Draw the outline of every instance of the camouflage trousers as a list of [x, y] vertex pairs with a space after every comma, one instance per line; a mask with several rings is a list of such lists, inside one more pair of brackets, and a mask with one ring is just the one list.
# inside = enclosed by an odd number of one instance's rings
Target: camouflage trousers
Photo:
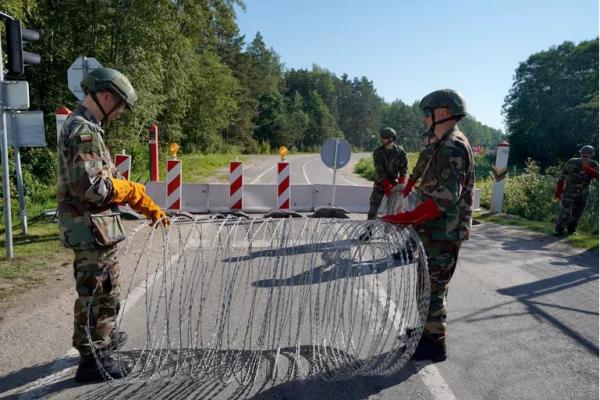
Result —
[[426, 252], [429, 272], [431, 294], [429, 308], [424, 333], [433, 339], [440, 341], [445, 340], [447, 333], [446, 325], [447, 315], [447, 298], [449, 285], [457, 264], [458, 255], [461, 244], [460, 242], [431, 240], [426, 234], [419, 234]]
[[582, 215], [587, 203], [587, 195], [583, 196], [575, 196], [571, 197], [564, 194], [560, 202], [560, 209], [556, 224], [556, 229], [561, 231], [566, 228], [569, 232], [575, 231], [576, 228]]
[[[74, 323], [73, 346], [83, 355], [90, 354], [93, 346], [97, 351], [111, 345], [111, 335], [115, 327], [115, 321], [120, 307], [119, 268], [116, 256], [117, 246], [103, 249], [75, 250], [74, 273], [78, 297], [75, 302], [74, 311]], [[87, 331], [89, 325], [90, 342]]]
[[376, 218], [378, 210], [381, 204], [382, 200], [385, 195], [384, 190], [378, 186], [374, 186], [370, 198], [370, 205], [368, 213], [368, 221]]

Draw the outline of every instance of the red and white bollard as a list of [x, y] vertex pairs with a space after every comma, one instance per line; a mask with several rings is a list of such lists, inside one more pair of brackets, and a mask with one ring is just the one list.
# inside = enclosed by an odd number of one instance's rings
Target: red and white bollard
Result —
[[149, 143], [150, 165], [150, 181], [155, 182], [159, 182], [159, 150], [158, 127], [156, 124], [152, 124], [149, 129]]
[[181, 180], [182, 169], [181, 160], [175, 159], [175, 158], [167, 161], [167, 186], [166, 184], [167, 192], [167, 209], [172, 210], [181, 210], [182, 184], [181, 185], [182, 178]]
[[62, 106], [55, 111], [56, 120], [57, 136], [57, 144], [59, 141], [60, 135], [62, 128], [63, 125], [68, 116], [72, 111], [66, 107]]
[[233, 210], [241, 210], [243, 206], [243, 169], [242, 162], [238, 161], [230, 161], [230, 168], [229, 180], [230, 188], [230, 208]]
[[277, 191], [277, 209], [290, 209], [290, 176], [289, 172], [290, 170], [288, 162], [278, 162], [277, 167], [278, 172]]
[[131, 155], [126, 155], [123, 150], [123, 154], [116, 154], [115, 157], [115, 166], [116, 168], [126, 180], [129, 180], [131, 168]]

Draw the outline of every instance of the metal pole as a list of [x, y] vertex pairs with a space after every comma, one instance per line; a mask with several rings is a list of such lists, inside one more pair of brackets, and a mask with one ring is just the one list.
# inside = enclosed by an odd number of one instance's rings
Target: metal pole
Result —
[[[7, 258], [14, 258], [12, 235], [12, 222], [11, 215], [10, 192], [9, 170], [8, 155], [8, 148], [6, 116], [3, 107], [0, 110], [1, 115], [0, 119], [1, 127], [0, 125], [1, 141], [0, 145], [1, 149], [3, 178], [3, 193], [4, 213], [5, 235], [5, 241]], [[4, 81], [2, 47], [0, 42], [0, 82]]]
[[17, 183], [19, 202], [20, 218], [22, 230], [22, 235], [28, 235], [27, 215], [25, 199], [24, 194], [24, 188], [23, 183], [21, 163], [20, 156], [20, 148], [15, 143], [15, 164]]
[[336, 138], [335, 141], [334, 163], [333, 166], [334, 170], [333, 171], [333, 182], [332, 195], [331, 206], [335, 208], [335, 197], [336, 181], [337, 161], [338, 149], [339, 139]]

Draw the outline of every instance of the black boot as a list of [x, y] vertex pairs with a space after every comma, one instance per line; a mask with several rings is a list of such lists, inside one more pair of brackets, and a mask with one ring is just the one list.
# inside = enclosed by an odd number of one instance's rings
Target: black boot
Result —
[[[104, 374], [108, 375], [114, 379], [119, 379], [124, 377], [130, 373], [133, 368], [133, 364], [130, 360], [109, 355], [100, 356], [98, 362], [94, 356], [90, 354], [90, 355], [81, 356], [80, 362], [75, 377], [75, 381], [82, 383], [100, 381], [107, 379]], [[99, 363], [102, 367], [101, 369], [98, 363]]]
[[439, 362], [443, 361], [447, 359], [447, 353], [446, 349], [445, 340], [436, 340], [431, 338], [425, 334], [423, 334], [412, 357], [412, 360], [419, 361], [426, 360], [430, 360], [434, 362]]

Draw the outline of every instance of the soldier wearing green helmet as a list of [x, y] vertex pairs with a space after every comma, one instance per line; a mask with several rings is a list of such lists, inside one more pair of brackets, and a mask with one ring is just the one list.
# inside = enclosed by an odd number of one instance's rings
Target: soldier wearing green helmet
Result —
[[104, 372], [113, 378], [122, 378], [132, 370], [131, 360], [117, 357], [114, 353], [127, 339], [126, 333], [117, 331], [115, 321], [120, 309], [119, 288], [119, 268], [116, 257], [118, 243], [125, 238], [118, 205], [128, 203], [132, 208], [150, 218], [154, 224], [158, 221], [168, 223], [164, 213], [145, 192], [143, 185], [127, 181], [117, 172], [103, 138], [104, 134], [103, 123], [119, 118], [126, 108], [134, 108], [137, 98], [134, 88], [126, 77], [115, 69], [99, 68], [90, 72], [80, 83], [85, 95], [83, 102], [66, 120], [60, 133], [57, 145], [58, 155], [58, 173], [57, 186], [59, 235], [63, 246], [73, 249], [75, 257], [73, 265], [78, 297], [75, 302], [73, 344], [81, 356], [75, 379], [80, 382], [104, 380]]
[[589, 145], [585, 145], [579, 150], [580, 158], [572, 158], [567, 161], [563, 168], [558, 180], [555, 192], [555, 198], [560, 201], [559, 208], [559, 213], [555, 227], [555, 236], [562, 236], [565, 232], [565, 227], [569, 235], [575, 233], [576, 228], [586, 206], [589, 193], [589, 186], [592, 179], [598, 179], [599, 169], [598, 163], [590, 158], [594, 156], [595, 152], [593, 147]]
[[370, 206], [368, 214], [368, 219], [374, 219], [384, 196], [390, 196], [393, 187], [399, 184], [405, 184], [408, 167], [408, 162], [407, 155], [403, 148], [395, 143], [396, 135], [396, 131], [390, 127], [385, 127], [380, 130], [380, 137], [382, 141], [382, 145], [375, 149], [373, 153], [373, 159], [376, 175], [375, 181], [370, 199]]
[[421, 183], [417, 190], [418, 205], [414, 210], [384, 217], [383, 221], [404, 225], [412, 225], [418, 233], [426, 251], [428, 264], [431, 292], [427, 321], [413, 359], [438, 362], [446, 359], [447, 316], [446, 305], [449, 284], [455, 270], [461, 243], [469, 238], [471, 224], [474, 180], [474, 169], [473, 154], [468, 140], [456, 125], [467, 114], [467, 107], [463, 96], [457, 91], [450, 89], [435, 90], [422, 99], [420, 106], [430, 139], [426, 148], [419, 157], [422, 161], [419, 172]]

